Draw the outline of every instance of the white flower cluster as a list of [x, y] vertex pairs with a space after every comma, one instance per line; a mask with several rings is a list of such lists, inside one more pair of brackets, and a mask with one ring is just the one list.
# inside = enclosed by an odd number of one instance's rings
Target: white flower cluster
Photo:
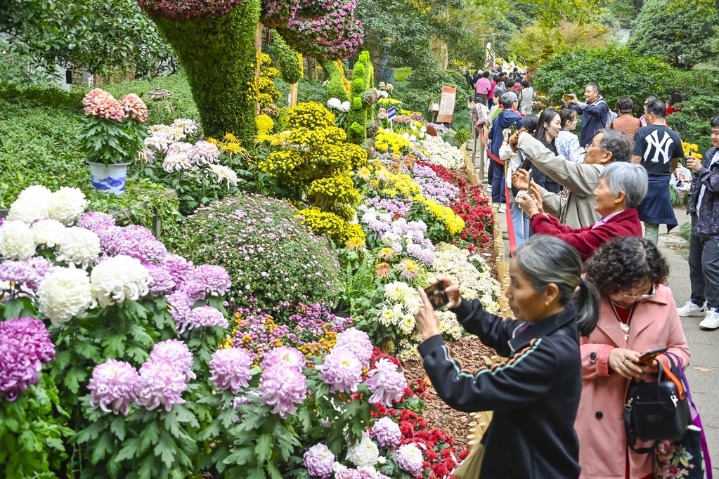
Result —
[[193, 164], [191, 158], [192, 144], [184, 142], [177, 142], [169, 145], [167, 149], [166, 156], [163, 162], [163, 169], [167, 172], [190, 170], [196, 170], [197, 166]]
[[422, 304], [421, 299], [417, 291], [406, 283], [399, 281], [395, 281], [384, 286], [384, 300], [379, 315], [378, 319], [383, 326], [398, 328], [403, 334], [408, 336], [413, 334], [415, 330], [415, 315], [419, 310]]
[[82, 269], [56, 267], [44, 278], [39, 287], [37, 293], [40, 312], [49, 318], [53, 325], [58, 325], [84, 313], [88, 308], [93, 307], [94, 303], [91, 291], [91, 285], [87, 273]]
[[[480, 255], [470, 255], [469, 251], [447, 244], [443, 244], [438, 247], [435, 261], [432, 266], [432, 271], [428, 273], [428, 282], [433, 283], [436, 277], [442, 276], [450, 278], [454, 284], [458, 284], [462, 298], [468, 300], [479, 299], [484, 309], [490, 313], [499, 313], [498, 299], [501, 295], [501, 284], [491, 276], [489, 269]], [[452, 329], [447, 326], [445, 328]]]
[[24, 260], [33, 256], [35, 252], [35, 243], [32, 231], [26, 223], [18, 220], [4, 222], [0, 228], [0, 258], [12, 260]]
[[45, 219], [34, 223], [31, 227], [34, 239], [36, 245], [44, 245], [48, 247], [53, 247], [59, 243], [64, 233], [66, 228], [63, 224], [56, 220], [50, 219]]
[[376, 90], [379, 98], [387, 98], [389, 97], [389, 93], [387, 91], [381, 90]]
[[37, 220], [54, 219], [65, 225], [72, 225], [84, 211], [88, 203], [83, 193], [77, 188], [62, 187], [54, 193], [43, 186], [34, 185], [24, 190], [12, 204], [8, 213], [8, 221], [20, 221], [30, 224]]
[[238, 179], [237, 175], [235, 171], [227, 167], [220, 165], [213, 164], [208, 167], [219, 177], [215, 181], [220, 184], [222, 181], [226, 181], [229, 186], [236, 186], [238, 183]]
[[95, 263], [101, 251], [100, 240], [96, 233], [87, 229], [79, 227], [71, 227], [63, 230], [57, 243], [58, 247], [56, 254], [57, 260], [71, 263], [84, 269]]
[[464, 157], [462, 152], [458, 149], [447, 143], [439, 137], [427, 136], [419, 142], [422, 149], [426, 150], [426, 154], [430, 157], [432, 162], [450, 169], [457, 169], [464, 168]]
[[343, 102], [337, 98], [330, 98], [327, 102], [327, 106], [331, 109], [333, 109], [343, 113], [349, 112], [350, 108], [350, 101], [345, 101]]
[[372, 467], [380, 460], [379, 450], [377, 446], [366, 432], [363, 432], [362, 439], [348, 448], [346, 459], [357, 467]]
[[148, 285], [153, 280], [148, 271], [138, 259], [123, 255], [118, 255], [102, 262], [93, 269], [91, 274], [92, 292], [93, 296], [103, 308], [116, 303], [121, 303], [127, 299], [135, 301], [149, 293]]

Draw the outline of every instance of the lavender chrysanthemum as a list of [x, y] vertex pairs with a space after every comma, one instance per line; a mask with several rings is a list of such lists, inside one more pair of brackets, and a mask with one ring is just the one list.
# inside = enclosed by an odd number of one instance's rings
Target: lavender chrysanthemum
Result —
[[368, 334], [353, 327], [346, 330], [338, 334], [335, 347], [348, 349], [355, 355], [362, 365], [365, 368], [369, 367], [371, 355], [372, 357], [373, 347]]
[[127, 362], [111, 359], [94, 368], [88, 388], [91, 392], [90, 404], [95, 407], [99, 406], [102, 412], [127, 415], [131, 404], [136, 401], [136, 392], [140, 379], [137, 370]]
[[167, 297], [167, 301], [170, 314], [176, 324], [178, 332], [181, 328], [184, 332], [184, 325], [191, 310], [192, 301], [186, 293], [182, 291], [176, 291]]
[[188, 380], [196, 377], [192, 370], [194, 358], [187, 345], [181, 340], [173, 339], [159, 342], [155, 344], [149, 355], [149, 361], [158, 361], [167, 363], [176, 368], [184, 374]]
[[162, 265], [152, 264], [146, 264], [145, 266], [152, 279], [148, 286], [149, 288], [149, 293], [153, 296], [159, 296], [171, 293], [175, 289], [176, 283], [168, 267], [163, 264]]
[[168, 253], [161, 264], [163, 266], [168, 268], [177, 286], [179, 286], [186, 281], [189, 276], [194, 271], [194, 267], [192, 263], [181, 256], [173, 253]]
[[261, 366], [264, 369], [272, 368], [277, 365], [281, 365], [282, 368], [291, 369], [301, 373], [303, 367], [305, 363], [304, 355], [297, 349], [283, 346], [283, 347], [274, 348], [265, 354]]
[[126, 255], [140, 260], [145, 263], [157, 263], [163, 261], [167, 254], [167, 250], [163, 243], [157, 240], [149, 229], [142, 226], [134, 225], [121, 228], [109, 227], [97, 235], [101, 238], [101, 243], [107, 254], [112, 255]]
[[393, 402], [400, 401], [407, 386], [406, 378], [402, 372], [398, 370], [397, 366], [383, 357], [375, 363], [375, 368], [368, 373], [369, 378], [363, 383], [368, 386], [373, 393], [369, 400], [372, 403], [380, 402], [388, 407], [392, 407]]
[[306, 399], [307, 393], [307, 389], [306, 378], [302, 373], [291, 367], [286, 367], [279, 363], [274, 366], [264, 369], [262, 377], [259, 387], [260, 391], [260, 397], [265, 405], [273, 406], [272, 413], [281, 415], [279, 416], [284, 419], [288, 414], [294, 414], [297, 409], [297, 405]]
[[17, 285], [21, 285], [30, 282], [37, 282], [38, 276], [34, 269], [29, 265], [27, 261], [13, 261], [7, 260], [0, 263], [0, 281], [15, 283]]
[[165, 410], [169, 412], [174, 404], [182, 404], [185, 402], [180, 395], [187, 389], [187, 385], [185, 381], [185, 374], [177, 366], [162, 360], [151, 360], [144, 363], [140, 369], [140, 380], [136, 389], [137, 403], [149, 410], [153, 410], [159, 407], [164, 407]]
[[105, 213], [93, 211], [89, 211], [82, 215], [77, 221], [76, 226], [91, 230], [97, 234], [97, 233], [115, 225], [115, 218]]
[[251, 378], [251, 367], [253, 359], [251, 354], [240, 348], [228, 348], [216, 351], [213, 355], [209, 365], [211, 373], [210, 380], [214, 381], [215, 385], [218, 390], [229, 390], [235, 395], [240, 388], [247, 387]]
[[326, 479], [330, 477], [333, 472], [333, 467], [335, 456], [327, 446], [321, 443], [318, 443], [308, 449], [303, 456], [303, 463], [307, 470], [308, 474], [312, 477], [318, 477], [322, 479]]
[[[199, 327], [219, 327], [226, 328], [230, 325], [224, 316], [221, 311], [211, 306], [202, 306], [191, 310], [186, 319], [184, 326], [190, 330]], [[184, 330], [179, 332], [181, 333], [185, 331]]]
[[191, 298], [196, 300], [205, 298], [205, 294], [216, 296], [225, 294], [231, 286], [231, 281], [228, 273], [224, 267], [206, 264], [195, 268], [180, 288], [187, 293]]
[[399, 467], [413, 476], [421, 474], [423, 467], [423, 458], [422, 453], [418, 447], [414, 444], [407, 444], [400, 446], [395, 455], [395, 459]]
[[0, 322], [0, 398], [11, 403], [32, 384], [38, 384], [40, 380], [38, 375], [43, 363], [52, 360], [55, 355], [54, 346], [44, 325], [41, 321], [33, 318], [19, 318]]
[[30, 290], [36, 292], [40, 283], [45, 277], [47, 275], [53, 271], [53, 264], [45, 258], [38, 256], [36, 256], [24, 261], [35, 273], [35, 278], [27, 282], [26, 285]]
[[400, 445], [402, 434], [398, 424], [388, 417], [382, 417], [373, 424], [371, 431], [378, 444], [382, 447], [394, 448]]
[[351, 350], [341, 347], [335, 347], [325, 356], [324, 363], [316, 368], [320, 371], [320, 379], [330, 386], [331, 392], [346, 392], [344, 393], [356, 392], [358, 385], [362, 378], [362, 364]]

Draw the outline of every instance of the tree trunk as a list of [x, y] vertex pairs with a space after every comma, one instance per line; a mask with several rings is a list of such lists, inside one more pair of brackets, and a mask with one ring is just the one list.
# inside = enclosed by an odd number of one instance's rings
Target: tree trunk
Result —
[[159, 30], [173, 48], [186, 72], [193, 96], [199, 112], [205, 135], [220, 138], [228, 132], [236, 135], [245, 146], [251, 146], [255, 133], [255, 110], [256, 94], [254, 89], [256, 60], [255, 39], [260, 12], [260, 0], [248, 0], [226, 14], [214, 19], [183, 21], [153, 18]]

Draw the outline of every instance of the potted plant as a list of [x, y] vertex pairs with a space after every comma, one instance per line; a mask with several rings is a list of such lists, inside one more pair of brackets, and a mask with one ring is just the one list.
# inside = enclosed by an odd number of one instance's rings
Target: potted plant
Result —
[[126, 94], [119, 101], [109, 93], [96, 87], [83, 98], [84, 111], [85, 115], [82, 119], [78, 139], [80, 148], [85, 152], [90, 168], [92, 185], [99, 191], [121, 195], [125, 189], [128, 164], [138, 157], [139, 152], [144, 148], [144, 140], [147, 135], [147, 129], [144, 124], [147, 120], [147, 106], [136, 94]]

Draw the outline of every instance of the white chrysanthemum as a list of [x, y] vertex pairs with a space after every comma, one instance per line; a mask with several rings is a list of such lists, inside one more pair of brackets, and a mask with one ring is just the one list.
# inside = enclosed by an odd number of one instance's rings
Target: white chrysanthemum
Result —
[[37, 220], [42, 220], [48, 218], [48, 206], [53, 193], [48, 188], [38, 185], [33, 185], [22, 191], [16, 200], [11, 206], [8, 212], [7, 219], [11, 221], [16, 220], [31, 223]]
[[454, 340], [461, 338], [463, 335], [463, 329], [457, 320], [454, 313], [447, 311], [438, 311], [437, 313], [439, 320], [440, 331], [444, 336]]
[[100, 243], [100, 239], [94, 232], [84, 228], [78, 227], [71, 227], [66, 229], [59, 239], [56, 255], [58, 260], [72, 263], [85, 269], [96, 261], [101, 251]]
[[52, 219], [47, 219], [34, 223], [31, 227], [32, 234], [36, 245], [45, 245], [49, 247], [53, 247], [59, 243], [61, 238], [63, 235], [66, 228], [63, 224], [56, 220]]
[[352, 463], [357, 467], [371, 467], [379, 461], [379, 451], [377, 446], [371, 439], [367, 433], [363, 431], [362, 440], [349, 447], [347, 454], [346, 459]]
[[49, 217], [58, 221], [68, 226], [71, 225], [83, 214], [88, 203], [84, 194], [80, 189], [76, 188], [63, 187], [52, 194], [48, 208]]
[[119, 255], [102, 262], [93, 269], [91, 275], [92, 295], [103, 308], [116, 303], [121, 303], [127, 299], [136, 300], [148, 294], [149, 290], [148, 286], [152, 279], [148, 271], [138, 259], [123, 255]]
[[220, 183], [225, 180], [229, 185], [236, 186], [238, 182], [238, 178], [236, 172], [231, 169], [221, 165], [212, 164], [208, 167], [217, 175], [218, 179], [215, 182]]
[[181, 171], [190, 171], [198, 169], [192, 162], [189, 157], [185, 154], [178, 153], [178, 154], [167, 155], [163, 162], [162, 166], [164, 171], [168, 172]]
[[415, 329], [416, 322], [414, 316], [407, 314], [408, 315], [403, 315], [398, 324], [399, 328], [403, 333], [408, 335], [413, 333]]
[[389, 300], [395, 302], [401, 301], [405, 294], [406, 283], [398, 281], [390, 283], [385, 286], [385, 297]]
[[171, 126], [173, 128], [179, 128], [183, 133], [183, 135], [193, 134], [197, 132], [199, 128], [198, 123], [191, 119], [185, 119], [182, 118], [174, 120]]
[[171, 126], [158, 124], [150, 127], [150, 129], [152, 136], [163, 136], [173, 141], [179, 141], [184, 139], [185, 135], [184, 128], [177, 126]]
[[169, 146], [171, 144], [175, 141], [170, 135], [160, 132], [156, 132], [144, 140], [145, 147], [149, 150], [155, 153], [164, 154], [166, 153]]
[[339, 109], [343, 112], [349, 112], [351, 106], [349, 101], [343, 101]]
[[396, 319], [393, 310], [385, 308], [380, 311], [379, 319], [380, 323], [384, 326], [389, 326], [395, 323]]
[[342, 104], [341, 100], [337, 99], [339, 98], [330, 98], [327, 102], [327, 106], [338, 110], [341, 108]]
[[40, 312], [49, 318], [54, 325], [66, 322], [84, 312], [93, 305], [90, 282], [87, 273], [82, 269], [57, 267], [40, 282], [37, 294]]
[[0, 257], [12, 260], [24, 260], [32, 257], [35, 253], [36, 245], [29, 225], [21, 221], [6, 221], [0, 228]]

